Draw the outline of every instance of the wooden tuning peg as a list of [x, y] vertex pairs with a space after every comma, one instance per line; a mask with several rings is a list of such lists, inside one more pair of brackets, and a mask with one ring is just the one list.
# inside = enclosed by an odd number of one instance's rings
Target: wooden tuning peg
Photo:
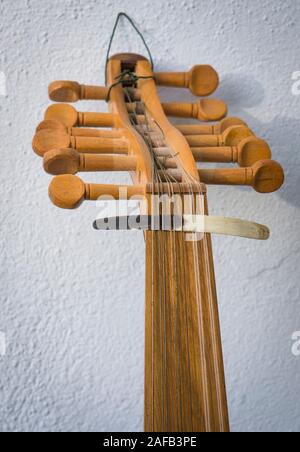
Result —
[[187, 88], [191, 91], [193, 95], [198, 96], [207, 96], [213, 93], [217, 88], [219, 84], [219, 77], [217, 73], [214, 68], [209, 65], [196, 65], [188, 72], [171, 72], [166, 73], [160, 72], [154, 74], [155, 81], [157, 85]]
[[253, 136], [249, 136], [241, 141], [235, 146], [206, 147], [192, 148], [192, 150], [194, 157], [197, 162], [233, 163], [238, 163], [242, 167], [248, 167], [259, 161], [271, 159], [272, 154], [269, 146], [265, 141]]
[[241, 126], [233, 126], [226, 129], [222, 134], [210, 135], [186, 135], [185, 137], [191, 147], [212, 146], [212, 147], [221, 146], [234, 146], [244, 139], [254, 135], [252, 131], [248, 127], [239, 125]]
[[124, 186], [100, 184], [86, 184], [78, 176], [68, 175], [61, 175], [54, 177], [49, 187], [49, 196], [52, 202], [58, 207], [66, 209], [73, 209], [77, 207], [85, 200], [97, 200], [102, 196], [109, 196], [116, 200], [117, 200], [126, 193], [128, 199], [134, 196], [145, 195], [145, 187], [133, 185], [131, 186]]
[[77, 137], [71, 136], [67, 133], [59, 130], [43, 129], [36, 133], [33, 140], [32, 146], [37, 155], [42, 156], [47, 152], [53, 149], [72, 148], [84, 153], [97, 153], [128, 154], [128, 145], [126, 141], [120, 138], [110, 138], [88, 137], [83, 137], [79, 136]]
[[[49, 97], [52, 101], [59, 102], [68, 102], [72, 103], [81, 100], [102, 100], [107, 101], [109, 93], [109, 87], [99, 86], [84, 85], [74, 81], [55, 81], [50, 84], [48, 89]], [[128, 92], [130, 96], [133, 100], [140, 100], [140, 95], [138, 90], [134, 89], [128, 88]]]
[[89, 128], [77, 127], [73, 127], [69, 128], [65, 126], [60, 121], [54, 120], [45, 120], [40, 123], [36, 129], [36, 133], [42, 130], [46, 130], [59, 131], [67, 133], [71, 136], [91, 137], [106, 138], [120, 138], [122, 135], [122, 129], [115, 129], [109, 130], [103, 129]]
[[284, 181], [284, 173], [282, 167], [276, 161], [268, 160], [262, 160], [247, 168], [231, 169], [203, 169], [199, 170], [200, 181], [206, 184], [219, 185], [241, 185], [252, 186], [258, 193], [270, 193], [279, 189], [282, 185]]
[[76, 174], [77, 172], [106, 171], [135, 171], [137, 167], [137, 161], [135, 157], [129, 156], [124, 156], [84, 154], [79, 153], [73, 149], [55, 149], [45, 153], [43, 163], [44, 168], [46, 172], [53, 175], [70, 174]]
[[56, 120], [62, 123], [66, 127], [82, 126], [93, 127], [114, 127], [115, 121], [115, 116], [110, 113], [102, 113], [78, 112], [73, 106], [66, 104], [59, 104], [55, 105], [51, 105], [46, 111], [45, 116], [45, 120]]
[[76, 102], [79, 100], [106, 100], [108, 95], [108, 87], [84, 85], [74, 81], [53, 81], [49, 86], [48, 91], [50, 99], [56, 102]]
[[242, 125], [247, 127], [247, 125], [244, 121], [239, 118], [235, 117], [229, 117], [225, 118], [217, 123], [212, 125], [205, 124], [200, 125], [196, 124], [180, 125], [176, 125], [176, 128], [184, 135], [219, 135], [223, 133], [227, 128], [234, 126]]
[[193, 103], [163, 103], [162, 105], [166, 115], [172, 117], [181, 117], [192, 118], [208, 122], [209, 121], [215, 121], [220, 120], [226, 116], [228, 111], [227, 106], [225, 102], [221, 100], [208, 98], [209, 99], [201, 99], [197, 102]]

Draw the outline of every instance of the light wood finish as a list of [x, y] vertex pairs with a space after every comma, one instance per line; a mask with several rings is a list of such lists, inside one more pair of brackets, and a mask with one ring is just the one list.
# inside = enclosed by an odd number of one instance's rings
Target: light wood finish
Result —
[[[115, 127], [118, 129], [122, 129], [124, 138], [128, 141], [129, 148], [128, 149], [129, 154], [136, 157], [138, 164], [136, 173], [132, 175], [134, 183], [139, 185], [151, 182], [152, 178], [152, 162], [147, 145], [137, 131], [133, 127], [128, 114], [124, 97], [124, 92], [121, 85], [117, 85], [110, 93], [109, 109], [111, 114], [115, 119]], [[122, 71], [124, 64], [132, 64], [131, 62], [127, 63], [127, 59], [132, 60], [138, 58], [135, 54], [124, 54], [125, 61], [122, 62], [118, 57], [112, 57], [109, 62], [107, 68], [107, 84], [110, 86], [115, 83], [116, 79]]]
[[[151, 432], [229, 432], [229, 425], [213, 259], [210, 233], [206, 233], [195, 241], [187, 241], [190, 237], [184, 232], [149, 231], [145, 233], [146, 245], [145, 389], [145, 430]], [[181, 103], [161, 104], [157, 91], [150, 63], [143, 57], [133, 54], [118, 54], [109, 60], [107, 70], [107, 87], [111, 86], [125, 69], [135, 72], [140, 78], [137, 83], [135, 94], [143, 102], [130, 105], [125, 102], [124, 89], [120, 84], [110, 91], [109, 114], [78, 112], [70, 105], [54, 105], [47, 110], [45, 120], [52, 123], [43, 124], [39, 130], [55, 129], [61, 134], [64, 145], [69, 146], [75, 144], [71, 140], [77, 138], [75, 133], [63, 129], [52, 121], [59, 121], [68, 129], [78, 126], [95, 127], [112, 127], [121, 132], [121, 137], [127, 144], [128, 156], [83, 156], [72, 149], [52, 150], [44, 159], [45, 169], [54, 172], [75, 172], [82, 169], [125, 168], [132, 169], [133, 185], [125, 186], [84, 183], [81, 179], [71, 174], [58, 175], [52, 181], [49, 188], [49, 195], [54, 204], [62, 208], [73, 209], [84, 200], [96, 200], [101, 196], [117, 199], [127, 199], [133, 196], [145, 196], [151, 201], [152, 193], [169, 193], [170, 184], [157, 183], [159, 179], [153, 180], [152, 163], [149, 147], [131, 121], [130, 112], [140, 105], [144, 105], [136, 122], [142, 126], [145, 118], [150, 118], [151, 134], [160, 132], [161, 138], [158, 151], [171, 152], [177, 168], [167, 170], [180, 182], [173, 185], [174, 191], [183, 196], [187, 193], [193, 198], [203, 200], [203, 215], [208, 216], [207, 200], [203, 183], [252, 185], [258, 192], [269, 192], [279, 188], [283, 181], [283, 171], [279, 164], [270, 160], [261, 161], [248, 168], [232, 169], [198, 170], [193, 152], [202, 158], [209, 153], [216, 159], [216, 149], [210, 140], [210, 146], [191, 148], [188, 142], [207, 143], [208, 138], [202, 135], [222, 135], [229, 127], [239, 125], [239, 120], [232, 118], [210, 126], [173, 126], [166, 116], [185, 117], [208, 121], [219, 120], [227, 114], [227, 107], [222, 101], [211, 99], [201, 99], [197, 104]], [[204, 230], [220, 233], [239, 232], [242, 236], [258, 234], [259, 238], [267, 237], [267, 230], [259, 225], [240, 224], [233, 219], [220, 219], [208, 218]], [[194, 90], [198, 89], [191, 77], [165, 74], [161, 76], [164, 84], [188, 86]], [[236, 159], [241, 163], [243, 159], [224, 147], [237, 147], [242, 141], [218, 147], [219, 158]], [[83, 96], [81, 89], [74, 94], [74, 85], [63, 94], [75, 99]], [[54, 96], [59, 99], [66, 85], [57, 90]], [[236, 140], [241, 129], [237, 133], [231, 132]], [[254, 140], [248, 136], [243, 140]], [[151, 208], [147, 213], [153, 215]]]
[[120, 194], [126, 193], [128, 197], [124, 199], [129, 199], [134, 196], [145, 195], [145, 185], [139, 186], [135, 185], [123, 186], [104, 184], [85, 184], [79, 177], [72, 175], [58, 175], [53, 178], [49, 187], [49, 195], [52, 202], [58, 207], [66, 209], [72, 209], [76, 208], [85, 200], [92, 200], [94, 201], [99, 199], [99, 197], [106, 196], [116, 200], [120, 199]]
[[58, 131], [67, 133], [71, 136], [107, 138], [120, 138], [122, 135], [122, 129], [99, 129], [95, 128], [73, 127], [68, 128], [63, 125], [60, 121], [54, 120], [45, 120], [40, 123], [36, 129], [36, 133], [42, 130], [47, 130]]
[[249, 137], [253, 137], [253, 132], [247, 127], [239, 125], [240, 126], [232, 126], [226, 129], [222, 134], [210, 135], [184, 135], [187, 141], [191, 147], [199, 147], [203, 146], [205, 147], [212, 146], [210, 147], [225, 146], [235, 146], [239, 144], [243, 140]]
[[[192, 93], [196, 96], [206, 96], [211, 94], [217, 89], [219, 82], [219, 78], [217, 73], [210, 65], [195, 65], [189, 72], [167, 73], [160, 72], [154, 74], [155, 80], [158, 85], [177, 87], [189, 88]], [[52, 101], [59, 102], [76, 102], [80, 100], [107, 100], [109, 91], [108, 87], [81, 84], [75, 81], [55, 81], [50, 84], [48, 89], [49, 97]]]
[[164, 111], [166, 115], [171, 117], [192, 118], [207, 122], [220, 120], [226, 116], [228, 111], [227, 106], [224, 101], [217, 99], [206, 98], [208, 99], [202, 99], [195, 103], [164, 103], [162, 104]]
[[158, 125], [160, 130], [163, 134], [167, 147], [173, 148], [175, 157], [174, 159], [178, 166], [182, 166], [185, 172], [191, 177], [198, 181], [199, 177], [194, 159], [190, 148], [187, 142], [180, 132], [174, 127], [166, 117], [158, 95], [155, 83], [151, 78], [153, 74], [150, 66], [147, 61], [138, 61], [136, 68], [137, 75], [142, 78], [139, 80], [138, 85], [141, 93], [141, 97], [146, 107], [149, 114]]
[[231, 169], [203, 169], [199, 170], [201, 181], [207, 184], [218, 185], [241, 185], [252, 186], [258, 193], [270, 193], [279, 189], [282, 185], [284, 181], [284, 173], [282, 168], [277, 162], [270, 160], [264, 160], [256, 163], [251, 167], [247, 168]]
[[215, 124], [195, 124], [179, 125], [174, 126], [184, 135], [219, 135], [223, 133], [227, 129], [230, 127], [235, 126], [241, 125], [247, 127], [247, 125], [244, 121], [239, 118], [235, 117], [227, 117]]
[[126, 154], [128, 153], [128, 144], [125, 139], [117, 138], [107, 138], [72, 136], [65, 132], [44, 129], [37, 132], [34, 137], [32, 146], [35, 152], [40, 156], [44, 156], [45, 153], [53, 149], [72, 148], [84, 153], [103, 153]]
[[154, 75], [156, 84], [158, 85], [182, 88], [187, 88], [191, 91], [193, 95], [198, 96], [207, 96], [213, 93], [217, 88], [219, 84], [219, 77], [217, 73], [213, 67], [209, 65], [196, 65], [188, 72], [155, 72]]
[[[199, 254], [195, 263], [193, 248], [180, 233], [175, 233], [174, 240], [171, 233], [146, 233], [146, 296], [145, 371], [145, 430], [151, 432], [204, 431], [228, 431], [229, 429], [221, 345], [210, 236], [197, 244]], [[194, 178], [195, 182], [199, 181], [199, 175], [188, 143], [180, 133], [166, 118], [158, 97], [153, 79], [140, 79], [138, 83], [142, 98], [150, 115], [159, 126], [165, 138], [166, 145], [174, 149], [178, 162], [187, 174]], [[140, 76], [152, 76], [151, 67], [147, 61], [139, 61], [136, 66], [136, 73]], [[197, 296], [196, 285], [198, 269], [202, 276], [201, 283], [202, 296], [200, 300]], [[202, 247], [205, 243], [209, 258], [207, 258]], [[208, 315], [199, 319], [199, 310]], [[166, 281], [164, 289], [160, 286], [162, 280]], [[209, 279], [203, 277], [205, 268]], [[211, 346], [214, 352], [212, 361]], [[196, 272], [186, 271], [194, 268]], [[160, 299], [163, 292], [165, 300]], [[209, 383], [208, 388], [203, 382]], [[187, 294], [182, 288], [187, 288]], [[199, 330], [199, 320], [202, 326]], [[179, 252], [173, 253], [174, 248]]]
[[71, 174], [75, 174], [80, 171], [84, 172], [99, 171], [135, 171], [137, 167], [137, 161], [135, 157], [125, 156], [82, 154], [77, 152], [73, 149], [55, 149], [47, 152], [44, 156], [44, 161], [43, 163], [45, 171], [52, 175]]
[[102, 113], [78, 112], [75, 108], [70, 105], [66, 104], [54, 104], [49, 107], [46, 111], [45, 116], [45, 120], [57, 120], [64, 124], [64, 126], [69, 127], [81, 126], [90, 127], [114, 127], [115, 123], [115, 119], [114, 115], [106, 113]]
[[[48, 89], [50, 100], [57, 102], [76, 102], [80, 100], [92, 100], [96, 101], [99, 100], [108, 101], [108, 97], [110, 89], [108, 87], [88, 85], [84, 85], [74, 81], [55, 81], [50, 84]], [[128, 88], [132, 98], [138, 101], [140, 98], [138, 91]]]
[[[146, 331], [145, 354], [146, 367], [145, 376], [145, 432], [228, 432], [229, 427], [217, 302], [210, 235], [195, 243], [187, 241], [184, 233], [156, 232], [146, 232]], [[198, 275], [200, 275], [200, 290], [197, 285]], [[195, 248], [197, 259], [195, 263]]]
[[76, 102], [79, 100], [106, 100], [108, 95], [108, 88], [99, 86], [84, 85], [74, 81], [55, 81], [50, 84], [48, 89], [49, 97], [52, 101], [59, 102]]
[[242, 167], [249, 167], [258, 161], [271, 159], [272, 155], [271, 151], [268, 145], [265, 141], [252, 136], [239, 142], [237, 146], [204, 147], [192, 148], [194, 157], [197, 162], [237, 163]]
[[[202, 99], [197, 102], [193, 103], [162, 103], [161, 105], [163, 109], [166, 116], [173, 117], [192, 118], [207, 122], [220, 120], [227, 115], [227, 106], [222, 100], [207, 98], [209, 99]], [[129, 113], [133, 113], [140, 114], [140, 108], [143, 108], [137, 103], [128, 103], [127, 108]]]

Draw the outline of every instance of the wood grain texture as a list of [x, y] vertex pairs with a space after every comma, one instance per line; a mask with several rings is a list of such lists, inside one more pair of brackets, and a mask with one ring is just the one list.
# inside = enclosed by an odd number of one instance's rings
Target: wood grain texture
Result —
[[125, 139], [117, 138], [109, 138], [73, 136], [60, 130], [44, 129], [37, 132], [34, 137], [32, 145], [34, 150], [39, 156], [43, 156], [47, 152], [54, 149], [67, 148], [72, 148], [77, 150], [80, 152], [99, 153], [128, 154], [128, 143]]
[[108, 88], [99, 86], [84, 85], [74, 81], [55, 81], [50, 84], [48, 90], [49, 98], [56, 102], [76, 102], [79, 100], [106, 100], [108, 95]]
[[226, 116], [228, 111], [227, 106], [224, 101], [217, 99], [210, 99], [212, 98], [204, 99], [204, 98], [195, 103], [162, 103], [162, 106], [166, 115], [171, 117], [192, 118], [207, 122], [220, 120]]
[[237, 146], [202, 147], [192, 147], [192, 151], [195, 159], [198, 162], [212, 162], [237, 163], [242, 167], [250, 167], [255, 163], [261, 160], [268, 160], [273, 156], [268, 145], [265, 141], [252, 136], [248, 137], [239, 142]]
[[112, 114], [106, 113], [101, 113], [79, 112], [72, 106], [68, 104], [54, 104], [49, 107], [46, 111], [44, 120], [56, 120], [62, 123], [66, 127], [84, 126], [85, 127], [114, 127], [116, 118]]
[[127, 171], [125, 172], [135, 171], [137, 166], [137, 162], [136, 158], [132, 156], [114, 155], [105, 155], [83, 154], [79, 153], [73, 149], [57, 149], [47, 152], [44, 156], [43, 166], [46, 172], [53, 175], [68, 174], [75, 174], [79, 172], [100, 172]]
[[188, 88], [194, 96], [207, 96], [213, 93], [217, 88], [219, 84], [219, 77], [217, 73], [213, 67], [209, 65], [195, 65], [190, 71], [186, 72], [155, 72], [154, 75], [155, 81], [157, 85], [167, 86], [171, 87]]
[[228, 128], [233, 126], [242, 125], [247, 127], [247, 125], [242, 119], [235, 117], [227, 117], [215, 124], [189, 124], [177, 125], [175, 126], [182, 134], [187, 135], [218, 135], [223, 133]]
[[158, 232], [146, 232], [146, 330], [145, 353], [145, 432], [229, 432], [229, 426], [217, 302], [210, 235], [205, 235], [204, 239], [195, 243], [186, 241], [185, 233]]
[[[206, 235], [204, 239], [196, 243], [187, 242], [185, 233], [150, 232], [146, 234], [146, 298], [145, 343], [145, 430], [151, 432], [229, 431], [229, 427], [217, 304], [210, 236]], [[154, 82], [150, 79], [141, 79], [138, 84], [142, 99], [150, 115], [159, 126], [165, 138], [165, 146], [171, 146], [180, 164], [196, 183], [200, 181], [191, 150], [183, 135], [168, 121], [158, 98]], [[151, 68], [147, 61], [138, 61], [136, 68], [137, 74], [141, 76], [151, 76]], [[213, 349], [214, 360], [211, 359]], [[207, 214], [207, 204], [205, 210]]]

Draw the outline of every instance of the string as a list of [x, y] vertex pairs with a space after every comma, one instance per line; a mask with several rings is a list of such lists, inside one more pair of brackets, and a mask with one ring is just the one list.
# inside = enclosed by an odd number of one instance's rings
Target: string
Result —
[[111, 85], [110, 85], [107, 96], [106, 101], [109, 102], [110, 98], [111, 90], [115, 87], [121, 84], [122, 86], [125, 82], [127, 86], [128, 85], [132, 86], [136, 85], [137, 81], [141, 79], [154, 79], [154, 77], [152, 76], [137, 76], [135, 73], [128, 69], [127, 69], [123, 71], [115, 78], [116, 82]]
[[[206, 354], [207, 347], [205, 344], [204, 319], [201, 299], [200, 278], [198, 265], [199, 261], [199, 247], [197, 242], [193, 242], [193, 248], [196, 291], [196, 296], [198, 309], [199, 334], [201, 362], [203, 366], [205, 417], [206, 430], [211, 432], [211, 419], [208, 399], [209, 393]], [[145, 105], [141, 101], [139, 104], [140, 108], [144, 113], [144, 120], [148, 134], [141, 133], [150, 150], [153, 164], [153, 182], [152, 187], [157, 181], [162, 182], [162, 176], [167, 183], [169, 195], [174, 194], [174, 186], [176, 182], [180, 188], [180, 185], [177, 181], [172, 179], [169, 175], [161, 162], [157, 157], [150, 138], [151, 128], [145, 110]], [[207, 295], [209, 307], [210, 321], [214, 330], [215, 325], [212, 289], [211, 285], [207, 236], [205, 235], [203, 240], [205, 259], [205, 271], [207, 282]], [[215, 333], [212, 336], [212, 346], [213, 362], [218, 400], [218, 411], [221, 428], [224, 429], [224, 421], [222, 416], [221, 397], [221, 391], [219, 377], [217, 355], [217, 339]], [[177, 266], [178, 260], [176, 256], [176, 234], [174, 231], [169, 236], [168, 232], [166, 236], [171, 238], [171, 267], [175, 267], [175, 281], [177, 281]], [[162, 261], [159, 257], [159, 263], [163, 263], [158, 270], [164, 281], [167, 270], [164, 259], [167, 242], [164, 240], [159, 240], [159, 256], [163, 256]], [[162, 403], [162, 413], [163, 425], [168, 432], [168, 405], [165, 406], [165, 395], [163, 392]], [[164, 332], [163, 346], [164, 346], [163, 358], [164, 362], [163, 370], [163, 379], [167, 384], [166, 375], [166, 323], [163, 328]], [[159, 282], [160, 308], [163, 304], [165, 323], [167, 318], [166, 305], [166, 288], [164, 285], [163, 299], [163, 303], [161, 297], [161, 287]], [[178, 288], [176, 283], [175, 291], [176, 293], [176, 313], [175, 332], [178, 328], [179, 305]], [[178, 336], [176, 332], [174, 347], [175, 356], [178, 348], [178, 368], [180, 368], [181, 350], [180, 344], [176, 338]], [[154, 380], [152, 379], [152, 422], [154, 431], [154, 420], [155, 416], [154, 407]], [[191, 199], [195, 199], [192, 187], [193, 178], [187, 175], [187, 177]], [[141, 126], [138, 130], [139, 119], [135, 108], [133, 114], [135, 121], [135, 125], [139, 132], [141, 131]], [[154, 321], [154, 294], [152, 290], [152, 321]], [[153, 365], [154, 339], [153, 341], [154, 328], [152, 328], [152, 366]], [[180, 396], [180, 421], [182, 427], [182, 405]], [[185, 253], [184, 234], [181, 234], [182, 240], [183, 253]], [[192, 408], [191, 385], [190, 387], [190, 395], [191, 417], [193, 412]], [[184, 277], [185, 282], [184, 286], [185, 294], [187, 300], [186, 277]], [[176, 392], [178, 398], [178, 388], [181, 384], [181, 380], [176, 385]], [[124, 89], [131, 103], [132, 103], [128, 90]], [[187, 304], [185, 302], [186, 314], [186, 322], [188, 318]], [[190, 358], [188, 355], [189, 367], [189, 372], [191, 371], [190, 364]], [[159, 234], [163, 238], [165, 234], [161, 231]], [[152, 237], [152, 249], [154, 245], [153, 235]], [[173, 159], [178, 156], [173, 152]], [[201, 202], [202, 209], [204, 214], [204, 206]], [[152, 378], [154, 373], [154, 368], [152, 367]], [[186, 325], [186, 332], [188, 337], [187, 323]], [[194, 207], [192, 206], [192, 215]]]
[[124, 12], [120, 12], [118, 15], [115, 23], [113, 29], [109, 42], [108, 48], [106, 56], [105, 71], [105, 80], [107, 83], [107, 68], [111, 49], [112, 45], [118, 25], [121, 17], [123, 17], [128, 20], [128, 21], [139, 36], [141, 39], [146, 49], [149, 56], [150, 61], [152, 70], [154, 69], [154, 63], [152, 55], [150, 50], [143, 35], [131, 17]]

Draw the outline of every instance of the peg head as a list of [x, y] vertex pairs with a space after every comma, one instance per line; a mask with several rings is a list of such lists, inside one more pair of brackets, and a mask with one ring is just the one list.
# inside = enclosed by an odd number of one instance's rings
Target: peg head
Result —
[[225, 118], [222, 120], [215, 126], [218, 131], [218, 134], [221, 134], [231, 127], [234, 126], [243, 126], [247, 127], [247, 125], [244, 121], [239, 118], [235, 117], [227, 117], [229, 118]]
[[33, 149], [39, 156], [43, 157], [45, 153], [53, 149], [62, 148], [68, 148], [70, 145], [70, 136], [66, 132], [62, 132], [59, 130], [44, 129], [37, 132], [34, 137], [32, 145]]
[[209, 99], [202, 99], [197, 102], [198, 108], [198, 119], [205, 121], [217, 121], [223, 119], [227, 114], [228, 110], [227, 106], [225, 102], [221, 100], [208, 98]]
[[253, 187], [257, 192], [262, 193], [270, 193], [275, 191], [279, 189], [283, 185], [284, 179], [284, 172], [280, 164], [275, 161], [271, 160], [263, 160], [254, 164], [252, 168], [253, 170]]
[[74, 209], [80, 205], [83, 201], [85, 197], [86, 190], [85, 185], [81, 179], [76, 176], [72, 175], [57, 175], [52, 181], [49, 187], [49, 196], [52, 202], [58, 207], [66, 209]]
[[227, 146], [236, 146], [241, 142], [247, 138], [249, 137], [253, 137], [253, 133], [249, 128], [245, 126], [240, 125], [242, 126], [236, 125], [238, 126], [234, 126], [227, 128], [223, 134], [222, 133], [224, 145]]
[[213, 67], [209, 65], [195, 65], [189, 72], [189, 88], [193, 95], [202, 97], [203, 96], [207, 96], [213, 93], [217, 88], [219, 84], [219, 77], [217, 73]]
[[78, 121], [78, 113], [75, 108], [70, 105], [66, 104], [54, 104], [49, 107], [46, 111], [45, 116], [45, 120], [55, 120], [61, 122], [65, 127], [70, 128], [76, 126]]
[[48, 91], [49, 97], [52, 101], [59, 102], [76, 102], [81, 99], [81, 86], [79, 83], [72, 81], [55, 81], [49, 85]]
[[53, 149], [53, 150], [46, 152], [44, 156], [43, 163], [44, 168], [47, 173], [54, 175], [72, 174], [72, 175], [76, 174], [79, 170], [80, 166], [80, 154], [76, 150], [72, 149]]
[[238, 148], [238, 162], [241, 167], [248, 167], [259, 161], [271, 159], [272, 155], [271, 150], [269, 146], [265, 141], [254, 136], [250, 136], [239, 143]]
[[41, 130], [59, 130], [63, 132], [67, 132], [67, 128], [60, 122], [56, 120], [45, 120], [41, 122], [36, 129], [36, 132], [38, 132]]

